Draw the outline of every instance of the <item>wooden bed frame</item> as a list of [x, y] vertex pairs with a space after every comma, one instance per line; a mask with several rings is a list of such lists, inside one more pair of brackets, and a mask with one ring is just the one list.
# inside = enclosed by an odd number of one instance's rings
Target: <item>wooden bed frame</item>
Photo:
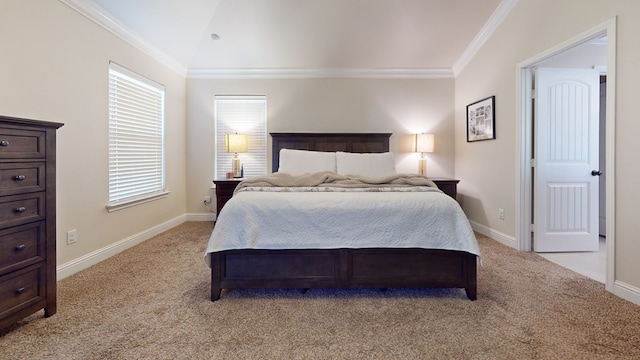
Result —
[[[464, 288], [469, 299], [477, 300], [477, 284], [476, 255], [461, 251], [411, 248], [407, 249], [376, 248], [366, 249], [340, 249], [268, 250], [244, 249], [223, 251], [211, 254], [211, 301], [219, 300], [222, 289], [255, 288], [393, 288], [401, 287], [430, 288]], [[279, 152], [281, 148], [323, 151], [371, 152], [384, 152], [389, 150], [389, 133], [272, 133], [272, 170], [277, 171], [279, 164]]]

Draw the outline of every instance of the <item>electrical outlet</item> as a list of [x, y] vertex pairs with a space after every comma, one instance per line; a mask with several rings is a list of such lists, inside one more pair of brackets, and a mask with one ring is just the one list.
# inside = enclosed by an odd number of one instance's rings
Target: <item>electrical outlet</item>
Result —
[[207, 195], [208, 196], [204, 196], [203, 201], [205, 205], [211, 203], [211, 197]]
[[68, 245], [73, 244], [77, 242], [77, 231], [74, 229], [67, 232], [67, 243]]
[[504, 209], [500, 208], [498, 210], [498, 219], [503, 220], [505, 219], [505, 216]]

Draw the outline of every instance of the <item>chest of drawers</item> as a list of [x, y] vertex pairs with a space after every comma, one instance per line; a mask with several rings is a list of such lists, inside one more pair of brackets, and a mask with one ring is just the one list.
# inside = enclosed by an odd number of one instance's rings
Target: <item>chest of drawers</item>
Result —
[[43, 308], [47, 317], [56, 313], [56, 199], [55, 153], [56, 130], [63, 124], [0, 116], [0, 328], [5, 327]]

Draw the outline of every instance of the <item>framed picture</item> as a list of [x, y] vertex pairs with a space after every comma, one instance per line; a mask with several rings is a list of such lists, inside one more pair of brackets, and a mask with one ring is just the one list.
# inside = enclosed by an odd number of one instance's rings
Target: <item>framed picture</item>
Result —
[[467, 105], [467, 142], [470, 142], [495, 139], [495, 96], [491, 96], [471, 104]]

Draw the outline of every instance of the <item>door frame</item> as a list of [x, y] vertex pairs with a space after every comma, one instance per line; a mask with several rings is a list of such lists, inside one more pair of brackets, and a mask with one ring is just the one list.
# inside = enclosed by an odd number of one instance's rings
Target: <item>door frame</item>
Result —
[[532, 251], [531, 227], [533, 211], [532, 191], [533, 187], [531, 161], [533, 154], [533, 134], [532, 127], [533, 123], [532, 108], [532, 68], [541, 62], [572, 48], [604, 35], [607, 35], [607, 64], [606, 135], [606, 172], [607, 176], [606, 189], [606, 226], [607, 230], [606, 249], [606, 278], [605, 287], [607, 291], [614, 292], [615, 270], [615, 136], [616, 34], [616, 24], [616, 17], [545, 51], [529, 58], [517, 64], [516, 71], [517, 92], [516, 101], [516, 118], [521, 120], [516, 122], [516, 138], [519, 155], [516, 160], [516, 185], [518, 190], [516, 194], [516, 244], [521, 251]]

